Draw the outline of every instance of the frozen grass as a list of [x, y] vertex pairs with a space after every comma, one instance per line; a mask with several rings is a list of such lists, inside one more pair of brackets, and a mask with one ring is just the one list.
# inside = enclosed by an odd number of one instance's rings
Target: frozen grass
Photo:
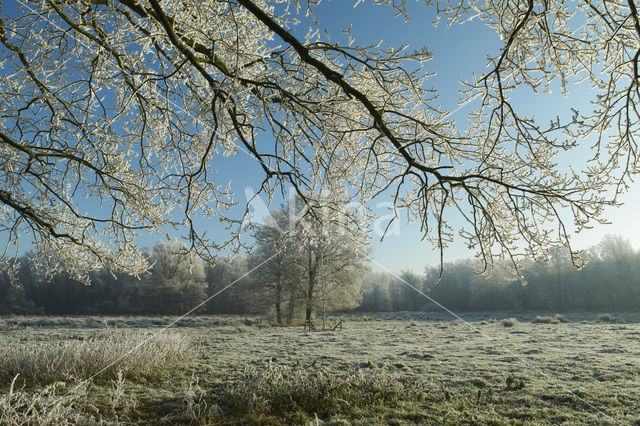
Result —
[[[49, 316], [45, 317], [35, 316], [17, 316], [6, 318], [0, 317], [0, 329], [33, 328], [56, 328], [60, 327], [71, 328], [102, 328], [109, 327], [150, 328], [167, 326], [175, 321], [175, 316], [150, 316], [146, 317], [136, 316], [77, 316], [61, 317]], [[245, 325], [247, 318], [227, 315], [219, 316], [199, 316], [187, 317], [176, 323], [174, 327], [205, 327], [234, 326]], [[257, 317], [249, 317], [253, 320]]]
[[[191, 350], [188, 340], [183, 336], [174, 332], [165, 332], [158, 335], [140, 330], [124, 330], [108, 329], [97, 333], [91, 337], [85, 338], [76, 335], [73, 340], [29, 342], [17, 342], [3, 346], [0, 350], [0, 383], [6, 384], [16, 377], [29, 384], [45, 385], [59, 381], [68, 381], [88, 378], [104, 368], [98, 379], [114, 379], [120, 371], [126, 378], [149, 378], [168, 363], [188, 356]], [[109, 365], [117, 360], [114, 365]]]
[[20, 425], [24, 424], [37, 425], [89, 424], [89, 419], [84, 415], [79, 402], [83, 393], [83, 389], [78, 389], [66, 395], [59, 395], [65, 383], [55, 383], [35, 392], [28, 392], [16, 388], [16, 383], [13, 379], [6, 394], [0, 395], [0, 425]]
[[315, 415], [323, 418], [359, 408], [365, 408], [374, 405], [396, 405], [400, 402], [423, 402], [427, 394], [425, 390], [427, 383], [412, 382], [401, 376], [383, 369], [367, 370], [356, 369], [351, 372], [329, 371], [313, 371], [274, 364], [270, 364], [264, 368], [247, 367], [241, 379], [235, 382], [221, 398], [223, 403], [235, 413], [252, 416], [270, 415], [276, 416], [285, 412], [292, 421], [307, 420]]
[[[6, 394], [0, 394], [0, 425], [56, 425], [79, 424], [87, 425], [94, 424], [118, 424], [127, 423], [135, 413], [138, 406], [138, 398], [126, 389], [127, 384], [123, 375], [119, 372], [116, 378], [107, 383], [104, 388], [96, 388], [89, 381], [77, 386], [62, 382], [56, 382], [39, 389], [33, 389], [28, 391], [17, 385], [17, 375], [12, 381]], [[97, 389], [99, 393], [93, 397], [93, 391]], [[187, 408], [185, 413], [188, 418], [189, 412]]]
[[[638, 419], [640, 372], [640, 315], [616, 313], [616, 323], [597, 321], [597, 313], [564, 313], [570, 323], [551, 327], [533, 323], [538, 313], [469, 313], [462, 316], [482, 332], [441, 313], [401, 313], [367, 314], [368, 322], [354, 315], [345, 315], [344, 331], [304, 332], [301, 327], [244, 327], [244, 318], [194, 318], [193, 325], [173, 331], [191, 343], [194, 355], [163, 364], [150, 358], [147, 362], [153, 381], [113, 370], [109, 380], [98, 380], [71, 398], [51, 399], [53, 393], [61, 397], [71, 388], [28, 386], [9, 391], [9, 382], [0, 387], [1, 424], [16, 424], [6, 417], [31, 419], [31, 424], [46, 423], [34, 414], [59, 413], [48, 423], [161, 424], [484, 424], [556, 424], [587, 425], [631, 424]], [[99, 321], [95, 328], [79, 325], [81, 319], [72, 319], [64, 327], [12, 326], [0, 335], [0, 347], [61, 345], [91, 341], [96, 334], [109, 333]], [[493, 317], [517, 320], [516, 327], [505, 327]], [[148, 330], [117, 330], [123, 334], [152, 332], [155, 324]], [[138, 318], [135, 325], [158, 320]], [[559, 317], [541, 314], [559, 322]], [[605, 413], [597, 412], [586, 401]], [[105, 318], [110, 324], [117, 319]]]

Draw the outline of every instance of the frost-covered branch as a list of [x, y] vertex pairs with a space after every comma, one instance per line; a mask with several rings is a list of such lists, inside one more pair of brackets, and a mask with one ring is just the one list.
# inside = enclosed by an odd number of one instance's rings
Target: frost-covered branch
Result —
[[[236, 203], [228, 178], [215, 172], [217, 163], [242, 151], [252, 157], [263, 176], [259, 192], [271, 197], [291, 186], [315, 213], [323, 204], [305, 194], [328, 193], [335, 199], [349, 193], [365, 204], [375, 197], [391, 197], [396, 211], [404, 210], [410, 219], [421, 221], [423, 235], [441, 249], [459, 232], [476, 251], [487, 270], [496, 255], [514, 260], [545, 254], [553, 243], [570, 244], [567, 216], [580, 229], [602, 220], [602, 211], [637, 173], [638, 69], [640, 27], [634, 0], [591, 2], [571, 6], [559, 1], [437, 2], [437, 15], [453, 24], [477, 17], [496, 30], [504, 42], [499, 52], [490, 52], [490, 70], [467, 82], [463, 95], [480, 103], [469, 115], [470, 127], [461, 129], [437, 103], [437, 93], [428, 86], [430, 52], [425, 48], [409, 52], [406, 46], [359, 45], [350, 38], [345, 45], [312, 30], [298, 38], [300, 25], [307, 25], [319, 1], [211, 0], [99, 0], [47, 0], [23, 3], [23, 14], [0, 20], [0, 131], [1, 229], [14, 244], [27, 232], [41, 254], [62, 257], [64, 266], [79, 274], [102, 265], [136, 275], [148, 268], [134, 241], [140, 232], [161, 232], [178, 227], [202, 257], [213, 257], [221, 248], [241, 249], [244, 219], [230, 212]], [[592, 86], [596, 110], [574, 112], [570, 120], [546, 125], [520, 111], [509, 95], [520, 86], [547, 92], [555, 79], [565, 91], [580, 80]], [[593, 160], [582, 170], [558, 166], [558, 154], [580, 148], [584, 140], [593, 140]], [[195, 224], [203, 216], [228, 223], [229, 235], [213, 240]], [[407, 17], [402, 1], [375, 1], [392, 6]], [[467, 221], [461, 230], [450, 223], [453, 214]]]

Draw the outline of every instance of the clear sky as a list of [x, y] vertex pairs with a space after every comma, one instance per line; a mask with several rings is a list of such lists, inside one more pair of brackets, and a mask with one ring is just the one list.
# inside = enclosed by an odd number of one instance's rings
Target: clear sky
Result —
[[[420, 3], [408, 0], [408, 8], [412, 19], [406, 23], [402, 17], [394, 17], [395, 11], [388, 7], [374, 7], [367, 1], [354, 8], [352, 0], [325, 0], [316, 11], [319, 31], [328, 31], [335, 40], [347, 39], [341, 32], [351, 25], [351, 32], [357, 42], [365, 44], [382, 40], [386, 45], [397, 46], [408, 43], [412, 50], [426, 46], [435, 56], [426, 66], [426, 70], [437, 74], [427, 83], [439, 91], [441, 105], [456, 113], [453, 117], [464, 121], [467, 113], [473, 108], [473, 103], [459, 108], [457, 104], [459, 99], [460, 79], [469, 79], [473, 72], [480, 73], [485, 70], [487, 54], [495, 55], [499, 50], [501, 43], [495, 32], [476, 21], [461, 26], [457, 25], [448, 29], [444, 21], [436, 29], [432, 24], [434, 11]], [[438, 253], [429, 243], [420, 241], [421, 237], [418, 225], [401, 222], [397, 233], [389, 235], [381, 242], [374, 238], [373, 245], [373, 255], [377, 262], [394, 271], [410, 270], [421, 273], [427, 265], [435, 265], [438, 261]], [[613, 224], [586, 231], [575, 238], [575, 246], [582, 249], [595, 244], [606, 234], [619, 234], [629, 239], [636, 248], [640, 248], [640, 230], [636, 223], [640, 209], [640, 188], [637, 184], [621, 199], [626, 203], [622, 208], [608, 210], [607, 217]], [[245, 201], [245, 190], [257, 190], [261, 179], [260, 168], [256, 161], [240, 151], [236, 156], [219, 160], [213, 164], [221, 181], [230, 180], [237, 199], [240, 203]], [[572, 97], [565, 98], [558, 94], [545, 97], [528, 97], [524, 98], [529, 109], [536, 114], [553, 116], [566, 114], [570, 106], [586, 101], [586, 88], [576, 88]], [[445, 251], [445, 262], [473, 255], [465, 247], [463, 241], [457, 241]], [[227, 239], [223, 227], [215, 221], [201, 224], [211, 228], [211, 234], [216, 235], [218, 240]], [[142, 245], [153, 245], [156, 236], [145, 236], [140, 239]], [[3, 15], [14, 13], [13, 8], [3, 4]], [[373, 210], [379, 214], [385, 214], [383, 208]], [[302, 27], [297, 36], [303, 36], [306, 31]], [[377, 202], [386, 201], [382, 196]]]

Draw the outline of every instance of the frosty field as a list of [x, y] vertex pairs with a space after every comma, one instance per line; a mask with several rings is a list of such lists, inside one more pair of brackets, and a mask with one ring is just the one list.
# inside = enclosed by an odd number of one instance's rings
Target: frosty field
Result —
[[[303, 331], [302, 327], [272, 327], [261, 323], [249, 325], [240, 317], [188, 317], [176, 327], [162, 331], [172, 318], [103, 317], [99, 318], [51, 318], [21, 317], [0, 319], [0, 378], [0, 424], [41, 423], [235, 424], [240, 423], [295, 424], [531, 424], [640, 424], [640, 314], [614, 314], [608, 317], [592, 313], [568, 314], [558, 317], [494, 312], [463, 315], [466, 323], [444, 314], [408, 313], [344, 316], [343, 331]], [[88, 378], [107, 365], [105, 372], [84, 386], [76, 386], [79, 378]], [[116, 358], [123, 358], [113, 366], [108, 365]], [[133, 354], [126, 353], [144, 342]]]

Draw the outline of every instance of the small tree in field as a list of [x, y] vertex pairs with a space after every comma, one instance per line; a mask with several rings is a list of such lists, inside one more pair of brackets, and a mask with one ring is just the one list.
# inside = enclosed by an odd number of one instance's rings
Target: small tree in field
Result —
[[[368, 241], [368, 235], [354, 216], [345, 212], [346, 206], [341, 200], [324, 200], [327, 207], [304, 217], [293, 233], [298, 252], [299, 264], [302, 270], [305, 284], [305, 321], [311, 321], [314, 310], [321, 309], [324, 315], [327, 310], [351, 307], [360, 296], [359, 290], [363, 274], [366, 270], [366, 245]], [[346, 217], [351, 219], [346, 224], [342, 219]]]
[[366, 265], [361, 256], [348, 242], [342, 246], [338, 243], [333, 243], [333, 255], [324, 257], [325, 261], [329, 260], [329, 265], [323, 269], [317, 285], [317, 295], [315, 305], [322, 314], [323, 327], [325, 325], [326, 315], [329, 312], [357, 308], [362, 300], [361, 287], [363, 276], [367, 271]]
[[[328, 311], [355, 307], [360, 295], [359, 289], [362, 274], [366, 269], [362, 253], [366, 252], [367, 236], [357, 222], [345, 223], [340, 220], [348, 216], [344, 201], [325, 201], [327, 208], [310, 211], [301, 202], [282, 207], [272, 215], [270, 223], [260, 226], [255, 234], [257, 246], [252, 256], [251, 265], [264, 265], [256, 272], [256, 280], [260, 286], [268, 291], [267, 303], [275, 308], [277, 322], [282, 322], [282, 307], [287, 302], [288, 314], [288, 321], [291, 322], [298, 302], [302, 296], [306, 321], [311, 320], [314, 311], [320, 309], [324, 314]], [[285, 295], [289, 296], [287, 301]]]

